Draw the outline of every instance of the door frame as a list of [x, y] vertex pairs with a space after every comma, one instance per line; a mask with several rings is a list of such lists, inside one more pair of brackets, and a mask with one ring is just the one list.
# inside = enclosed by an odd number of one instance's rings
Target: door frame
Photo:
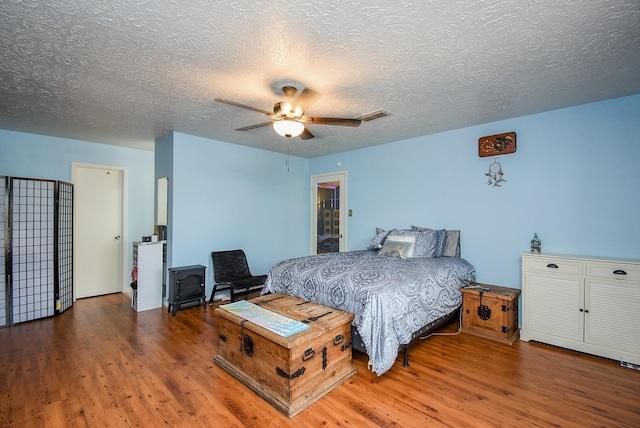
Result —
[[340, 184], [339, 198], [340, 196], [340, 210], [339, 219], [340, 225], [339, 252], [347, 251], [347, 170], [337, 172], [311, 175], [310, 181], [310, 254], [317, 254], [317, 184], [330, 181], [338, 181]]
[[[89, 169], [119, 171], [122, 173], [122, 187], [120, 191], [122, 199], [121, 204], [122, 210], [120, 214], [121, 218], [122, 229], [120, 243], [120, 255], [121, 259], [120, 263], [122, 268], [121, 277], [121, 292], [127, 292], [128, 285], [126, 272], [128, 267], [126, 245], [128, 241], [127, 215], [128, 211], [128, 167], [105, 165], [75, 162], [72, 162], [72, 183], [77, 184], [77, 171], [82, 168]], [[73, 207], [73, 212], [74, 218], [77, 218], [77, 209], [78, 205], [77, 200]], [[74, 284], [73, 293], [73, 301], [77, 301], [76, 294], [77, 284]], [[78, 246], [75, 242], [73, 247], [74, 257], [76, 261], [76, 253]], [[76, 229], [76, 222], [74, 221], [73, 231], [74, 237], [78, 236]], [[77, 277], [76, 272], [78, 266], [74, 263], [73, 272], [74, 278]]]

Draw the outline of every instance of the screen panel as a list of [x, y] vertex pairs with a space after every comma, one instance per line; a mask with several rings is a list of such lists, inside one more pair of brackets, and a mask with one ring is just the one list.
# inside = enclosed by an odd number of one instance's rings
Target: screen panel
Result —
[[56, 310], [61, 313], [73, 305], [73, 184], [62, 182], [58, 182], [57, 215], [57, 271], [56, 276], [58, 281], [56, 294], [57, 292]]
[[54, 269], [54, 234], [55, 182], [50, 180], [11, 178], [10, 185], [11, 253], [11, 312], [12, 324], [24, 322], [54, 315], [54, 288], [55, 284]]

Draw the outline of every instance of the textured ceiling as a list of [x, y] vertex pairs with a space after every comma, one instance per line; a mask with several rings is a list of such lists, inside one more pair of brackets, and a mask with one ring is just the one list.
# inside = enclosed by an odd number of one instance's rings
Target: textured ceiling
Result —
[[[283, 1], [127, 0], [1, 0], [0, 5], [0, 128], [153, 150], [153, 140], [169, 130], [306, 157], [314, 157], [462, 127], [601, 100], [640, 93], [640, 1], [636, 0], [403, 0], [352, 0], [338, 3], [332, 0]], [[353, 118], [382, 109], [391, 115], [352, 128], [323, 125], [308, 125], [316, 139], [281, 138], [269, 126], [239, 133], [236, 128], [270, 120], [263, 114], [215, 102], [213, 98], [224, 98], [268, 110], [280, 99], [283, 85], [319, 90], [324, 96], [308, 111], [309, 115]]]

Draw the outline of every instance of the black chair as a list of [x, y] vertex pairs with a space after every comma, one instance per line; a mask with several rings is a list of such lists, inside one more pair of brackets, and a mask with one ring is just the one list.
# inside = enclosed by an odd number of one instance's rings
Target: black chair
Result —
[[208, 303], [212, 304], [216, 291], [230, 289], [230, 294], [231, 302], [235, 301], [236, 297], [249, 294], [262, 289], [268, 275], [259, 275], [255, 276], [251, 274], [244, 250], [238, 249], [237, 250], [221, 251], [215, 251], [211, 253], [213, 265], [215, 283]]

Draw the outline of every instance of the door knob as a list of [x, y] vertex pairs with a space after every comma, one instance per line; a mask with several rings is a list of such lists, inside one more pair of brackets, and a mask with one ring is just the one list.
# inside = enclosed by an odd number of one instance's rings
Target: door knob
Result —
[[116, 235], [114, 239], [116, 240], [119, 240], [121, 236], [120, 235], [117, 235], [117, 237]]

